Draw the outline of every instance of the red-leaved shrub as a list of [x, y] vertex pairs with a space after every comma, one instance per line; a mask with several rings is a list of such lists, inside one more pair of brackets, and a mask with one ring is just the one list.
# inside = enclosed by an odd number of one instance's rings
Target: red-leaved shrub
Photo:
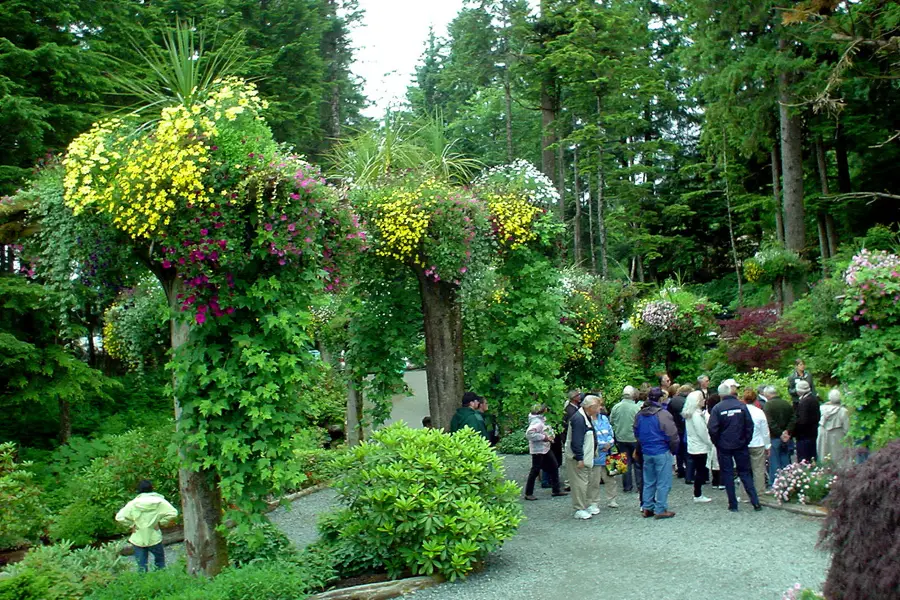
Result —
[[784, 353], [805, 340], [806, 336], [797, 332], [789, 322], [779, 318], [774, 305], [764, 307], [739, 309], [736, 319], [718, 321], [722, 329], [722, 337], [728, 362], [738, 370], [748, 372], [755, 368], [762, 369], [778, 369], [781, 365]]
[[900, 440], [895, 440], [871, 456], [868, 461], [849, 470], [833, 484], [826, 503], [830, 511], [820, 535], [820, 547], [834, 553], [824, 588], [824, 594], [830, 600], [897, 600], [900, 596], [900, 506], [896, 499], [900, 496]]

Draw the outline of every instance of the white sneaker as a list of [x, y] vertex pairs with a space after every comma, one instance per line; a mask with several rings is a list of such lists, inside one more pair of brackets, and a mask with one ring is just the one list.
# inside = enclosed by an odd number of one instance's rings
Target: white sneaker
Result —
[[619, 508], [619, 506], [617, 502], [613, 500], [614, 501], [610, 501], [607, 506], [610, 508]]
[[712, 499], [708, 497], [702, 495], [699, 497], [694, 497], [693, 500], [696, 503], [707, 503], [712, 501]]
[[600, 509], [599, 508], [596, 504], [592, 504], [585, 510], [588, 512], [592, 515], [595, 515], [600, 513]]
[[576, 511], [574, 517], [577, 519], [585, 520], [589, 519], [593, 516], [592, 515], [589, 511], [585, 510], [578, 510], [580, 511]]

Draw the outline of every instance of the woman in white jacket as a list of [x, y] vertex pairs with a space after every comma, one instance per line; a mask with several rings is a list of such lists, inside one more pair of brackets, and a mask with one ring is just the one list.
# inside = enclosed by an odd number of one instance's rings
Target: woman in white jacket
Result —
[[691, 463], [694, 471], [694, 503], [709, 503], [711, 499], [702, 495], [702, 485], [708, 481], [709, 473], [707, 466], [708, 456], [713, 453], [713, 445], [709, 436], [706, 420], [703, 415], [703, 407], [706, 402], [702, 392], [694, 391], [687, 396], [682, 413], [685, 423], [685, 428], [687, 439], [687, 445], [688, 459]]
[[817, 451], [820, 462], [828, 455], [837, 468], [847, 468], [850, 463], [850, 448], [847, 437], [849, 426], [849, 414], [847, 409], [841, 405], [841, 395], [839, 390], [835, 388], [829, 392], [827, 403], [821, 406], [817, 442]]

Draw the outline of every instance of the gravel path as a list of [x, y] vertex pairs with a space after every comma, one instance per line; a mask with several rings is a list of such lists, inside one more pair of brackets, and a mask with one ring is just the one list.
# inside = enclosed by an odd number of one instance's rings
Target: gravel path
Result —
[[[797, 582], [820, 590], [827, 569], [828, 555], [814, 549], [821, 520], [772, 509], [757, 513], [743, 503], [738, 514], [729, 513], [724, 491], [703, 489], [714, 501], [704, 505], [693, 505], [690, 487], [677, 479], [670, 497], [670, 508], [678, 513], [675, 518], [663, 521], [640, 518], [636, 494], [619, 494], [620, 509], [606, 509], [588, 521], [576, 521], [572, 516], [570, 498], [551, 498], [548, 490], [536, 490], [539, 501], [523, 503], [528, 518], [515, 537], [487, 559], [486, 569], [462, 582], [448, 583], [414, 594], [415, 600], [535, 600], [562, 595], [568, 600], [594, 599], [633, 600], [780, 600], [782, 592]], [[315, 516], [334, 505], [334, 494], [327, 490], [298, 500], [290, 511], [279, 509], [270, 516], [298, 546], [315, 540]], [[530, 462], [529, 456], [506, 456], [507, 475], [524, 485]]]

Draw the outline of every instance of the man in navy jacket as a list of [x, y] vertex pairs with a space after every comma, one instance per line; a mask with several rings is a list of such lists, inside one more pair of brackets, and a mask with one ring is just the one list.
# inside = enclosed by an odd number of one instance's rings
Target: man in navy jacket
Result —
[[753, 435], [753, 420], [745, 404], [739, 401], [732, 391], [732, 386], [724, 382], [718, 386], [718, 392], [723, 399], [711, 410], [708, 426], [710, 437], [716, 447], [721, 471], [721, 478], [728, 496], [729, 508], [732, 512], [738, 512], [738, 503], [734, 483], [734, 468], [736, 463], [739, 476], [755, 510], [761, 510], [757, 493], [752, 478], [749, 445]]

